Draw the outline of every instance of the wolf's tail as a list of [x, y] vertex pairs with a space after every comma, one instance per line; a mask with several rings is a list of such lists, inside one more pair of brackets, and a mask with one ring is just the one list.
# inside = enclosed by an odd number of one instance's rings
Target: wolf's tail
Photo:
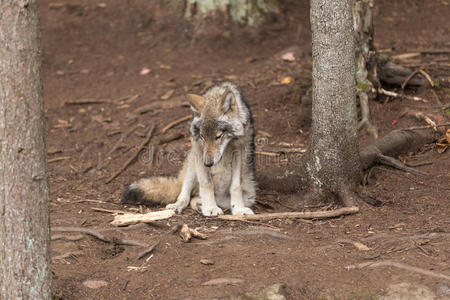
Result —
[[167, 204], [175, 202], [181, 190], [182, 182], [176, 177], [152, 177], [141, 179], [131, 184], [127, 187], [122, 195], [121, 203], [126, 204], [133, 204], [137, 205], [140, 204], [148, 206], [152, 206], [156, 204]]

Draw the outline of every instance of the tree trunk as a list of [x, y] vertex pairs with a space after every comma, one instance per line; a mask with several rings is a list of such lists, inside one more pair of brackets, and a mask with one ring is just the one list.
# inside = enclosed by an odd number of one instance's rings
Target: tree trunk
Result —
[[356, 204], [354, 194], [360, 182], [360, 166], [358, 150], [358, 138], [356, 122], [355, 83], [355, 45], [353, 32], [352, 11], [352, 0], [335, 1], [331, 0], [311, 0], [311, 19], [313, 51], [313, 77], [312, 130], [311, 141], [306, 160], [306, 168], [312, 193], [319, 195], [329, 192], [335, 195], [347, 206]]
[[185, 19], [194, 24], [194, 32], [193, 39], [197, 39], [201, 36], [217, 36], [228, 37], [232, 32], [234, 28], [240, 27], [238, 32], [242, 31], [242, 27], [249, 29], [256, 29], [274, 14], [279, 13], [279, 7], [278, 0], [184, 0], [185, 4], [184, 15]]
[[51, 275], [49, 249], [49, 201], [45, 145], [40, 53], [39, 20], [39, 0], [19, 1], [4, 0], [0, 2], [0, 137], [0, 279], [0, 294], [2, 299], [51, 299]]

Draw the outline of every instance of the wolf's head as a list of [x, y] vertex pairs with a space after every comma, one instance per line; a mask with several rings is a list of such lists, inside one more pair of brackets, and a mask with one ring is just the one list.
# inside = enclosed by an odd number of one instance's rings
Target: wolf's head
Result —
[[220, 93], [212, 93], [201, 96], [192, 94], [188, 94], [188, 98], [192, 109], [194, 113], [194, 118], [191, 125], [191, 133], [195, 140], [199, 142], [203, 151], [203, 162], [206, 167], [210, 167], [218, 163], [221, 159], [226, 148], [231, 140], [240, 136], [244, 135], [244, 125], [239, 117], [239, 108], [236, 100], [236, 96], [230, 89], [226, 89]]

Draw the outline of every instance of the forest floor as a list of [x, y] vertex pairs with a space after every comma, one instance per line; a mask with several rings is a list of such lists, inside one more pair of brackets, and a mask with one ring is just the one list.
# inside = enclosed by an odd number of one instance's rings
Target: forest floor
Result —
[[[428, 174], [419, 176], [385, 167], [374, 167], [365, 192], [384, 203], [379, 208], [361, 204], [359, 214], [324, 220], [296, 220], [276, 219], [265, 222], [243, 223], [204, 217], [189, 209], [167, 220], [117, 229], [110, 224], [114, 214], [93, 210], [97, 208], [135, 212], [162, 209], [124, 206], [120, 204], [120, 196], [125, 185], [143, 177], [176, 174], [189, 147], [188, 122], [184, 122], [161, 134], [161, 129], [171, 122], [190, 114], [183, 97], [187, 92], [200, 93], [216, 81], [231, 80], [242, 86], [254, 115], [258, 150], [293, 148], [305, 149], [310, 132], [311, 44], [308, 1], [287, 1], [284, 16], [256, 36], [192, 42], [189, 30], [161, 1], [135, 1], [41, 0], [44, 90], [51, 197], [51, 224], [53, 228], [72, 227], [94, 230], [106, 236], [110, 243], [81, 233], [54, 231], [52, 237], [52, 261], [54, 294], [62, 299], [252, 299], [249, 294], [259, 295], [269, 286], [279, 283], [285, 286], [286, 299], [373, 299], [385, 296], [395, 300], [395, 293], [411, 294], [403, 299], [450, 299], [450, 169], [449, 150], [439, 154], [436, 144], [426, 145], [417, 152], [404, 155], [402, 159], [412, 164], [426, 163], [416, 168]], [[421, 68], [434, 78], [449, 77], [450, 61], [450, 7], [448, 1], [395, 1], [379, 0], [375, 5], [376, 47], [392, 57], [395, 62], [413, 70]], [[421, 111], [440, 123], [448, 122], [450, 112], [441, 108], [450, 104], [450, 87], [447, 82], [435, 87], [407, 88], [403, 93], [423, 97], [428, 103], [382, 96], [370, 103], [371, 115], [382, 136], [395, 129], [427, 125], [404, 113]], [[291, 211], [292, 206], [303, 206], [301, 195], [280, 194], [260, 187], [255, 213]], [[157, 126], [151, 144], [156, 158], [150, 165], [148, 151], [110, 183], [105, 182], [137, 151], [152, 123]], [[184, 243], [177, 234], [163, 234], [179, 222], [208, 235], [208, 239]], [[135, 260], [145, 247], [120, 245], [118, 239], [128, 239], [150, 245], [162, 239], [151, 255]], [[257, 171], [290, 162], [277, 157], [258, 156], [256, 160]], [[291, 46], [298, 46], [296, 61], [282, 61], [278, 54]], [[387, 261], [403, 264], [387, 266], [373, 264], [362, 268], [348, 267], [364, 263], [378, 263]], [[328, 207], [303, 207], [302, 211], [334, 209], [339, 204], [331, 203]], [[181, 135], [179, 139], [160, 145], [160, 140], [172, 134]], [[361, 148], [373, 140], [364, 133], [360, 133]], [[404, 265], [422, 269], [428, 272], [400, 268]], [[443, 53], [416, 52], [445, 49]], [[389, 86], [385, 89], [402, 92], [398, 87]]]

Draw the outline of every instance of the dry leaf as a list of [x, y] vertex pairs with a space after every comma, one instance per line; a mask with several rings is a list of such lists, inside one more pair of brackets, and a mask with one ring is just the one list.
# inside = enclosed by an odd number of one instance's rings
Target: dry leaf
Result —
[[144, 68], [140, 71], [140, 75], [146, 75], [150, 73], [151, 71], [152, 70], [148, 68]]
[[160, 67], [161, 69], [170, 70], [172, 69], [172, 67], [168, 65], [161, 64]]
[[289, 76], [285, 77], [283, 77], [280, 82], [281, 84], [286, 85], [292, 83], [294, 80], [294, 78]]
[[363, 244], [359, 242], [353, 242], [353, 244], [358, 250], [363, 251], [369, 251], [370, 249], [370, 248]]
[[170, 98], [174, 92], [174, 89], [172, 89], [170, 90], [160, 97], [162, 100], [166, 100]]
[[283, 54], [281, 58], [283, 59], [281, 60], [288, 61], [295, 61], [296, 59], [294, 55], [294, 52], [288, 52], [284, 54]]

